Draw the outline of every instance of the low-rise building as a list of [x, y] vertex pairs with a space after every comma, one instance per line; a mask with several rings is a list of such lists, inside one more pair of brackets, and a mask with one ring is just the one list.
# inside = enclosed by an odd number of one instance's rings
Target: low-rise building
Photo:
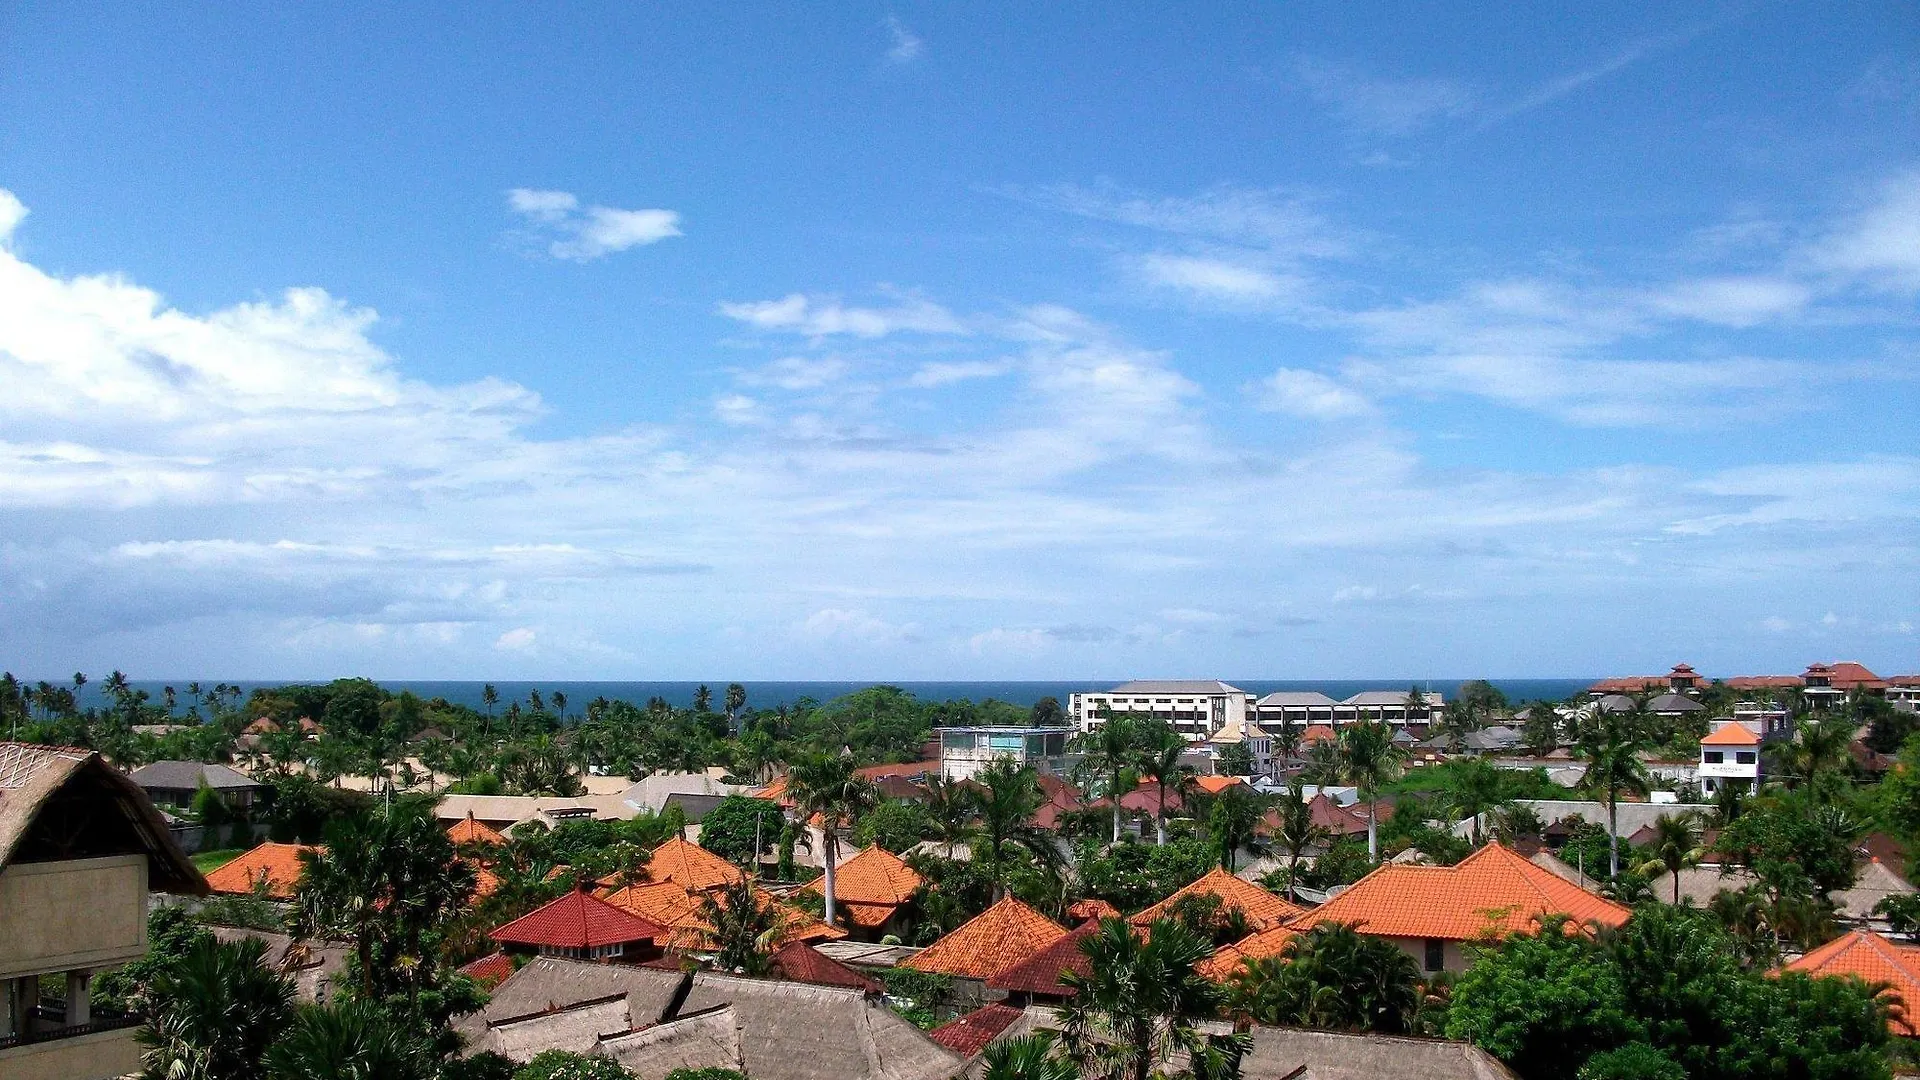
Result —
[[1009, 760], [1034, 767], [1040, 773], [1059, 776], [1067, 772], [1070, 764], [1068, 745], [1073, 733], [1066, 728], [1039, 726], [967, 726], [938, 728], [941, 773], [947, 781], [969, 780], [996, 760]]
[[264, 786], [243, 773], [224, 765], [182, 761], [156, 761], [133, 771], [130, 776], [157, 806], [179, 809], [190, 807], [200, 788], [206, 787], [218, 794], [229, 807], [239, 811], [248, 811]]
[[1731, 786], [1751, 793], [1759, 790], [1761, 779], [1761, 738], [1743, 724], [1727, 720], [1701, 740], [1698, 775], [1703, 791], [1710, 795]]
[[[148, 890], [202, 895], [207, 885], [175, 842], [145, 791], [90, 750], [0, 742], [0, 1076], [12, 1080], [93, 1080], [136, 1072], [141, 1062], [135, 1020], [94, 1010], [90, 998], [93, 976], [146, 955]], [[41, 996], [48, 979], [65, 983], [61, 997]]]
[[1317, 691], [1278, 691], [1260, 697], [1254, 707], [1255, 719], [1269, 731], [1287, 725], [1303, 729], [1318, 725], [1335, 726], [1364, 721], [1382, 721], [1399, 725], [1428, 726], [1442, 719], [1446, 707], [1444, 695], [1433, 691], [1421, 691], [1421, 700], [1415, 701], [1408, 690], [1369, 690], [1354, 694], [1343, 700], [1337, 700]]

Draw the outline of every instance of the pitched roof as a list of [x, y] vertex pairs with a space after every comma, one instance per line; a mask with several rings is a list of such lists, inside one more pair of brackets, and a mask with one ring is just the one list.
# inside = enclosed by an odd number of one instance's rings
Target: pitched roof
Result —
[[671, 881], [695, 890], [715, 888], [739, 881], [744, 876], [742, 871], [724, 859], [691, 842], [676, 836], [657, 847], [652, 853], [646, 868], [649, 880], [656, 882]]
[[501, 845], [505, 843], [505, 838], [501, 833], [474, 817], [471, 812], [467, 816], [447, 829], [450, 840], [456, 845], [474, 843]]
[[1568, 915], [1577, 923], [1596, 922], [1604, 926], [1619, 926], [1630, 916], [1629, 910], [1585, 890], [1536, 865], [1496, 841], [1476, 851], [1453, 867], [1383, 864], [1327, 903], [1293, 923], [1296, 929], [1325, 922], [1357, 923], [1361, 932], [1379, 936], [1434, 938], [1462, 941], [1530, 931], [1543, 915]]
[[490, 936], [499, 943], [581, 949], [645, 940], [665, 941], [669, 931], [658, 923], [642, 918], [586, 892], [575, 890], [521, 917], [494, 929]]
[[774, 968], [783, 977], [792, 981], [862, 990], [868, 993], [879, 993], [883, 987], [878, 982], [823, 954], [804, 942], [791, 940], [774, 952], [771, 958]]
[[1280, 956], [1287, 942], [1298, 936], [1301, 931], [1285, 926], [1274, 926], [1254, 933], [1239, 941], [1222, 947], [1195, 967], [1197, 974], [1214, 981], [1226, 982], [1239, 970], [1244, 960], [1266, 959]]
[[1067, 907], [1066, 914], [1069, 919], [1077, 923], [1087, 921], [1121, 916], [1121, 912], [1112, 904], [1104, 900], [1096, 898], [1087, 898], [1073, 902]]
[[1318, 691], [1277, 691], [1261, 697], [1256, 704], [1261, 707], [1331, 707], [1339, 703], [1334, 699]]
[[[704, 915], [705, 894], [672, 881], [642, 883], [609, 891], [602, 896], [608, 903], [668, 928], [672, 932], [666, 943], [671, 949], [696, 950], [711, 947], [711, 928]], [[756, 900], [763, 906], [772, 905], [785, 921], [780, 941], [811, 941], [834, 940], [845, 937], [845, 931], [829, 926], [805, 912], [790, 905], [778, 903], [770, 893], [755, 889]]]
[[1842, 689], [1852, 689], [1856, 687], [1871, 689], [1883, 688], [1887, 685], [1885, 681], [1857, 661], [1838, 661], [1828, 666], [1830, 671], [1830, 685]]
[[225, 765], [183, 761], [156, 761], [133, 771], [130, 776], [135, 783], [149, 789], [184, 790], [195, 789], [203, 784], [219, 791], [256, 789], [264, 786], [248, 776]]
[[684, 1016], [725, 1003], [732, 1004], [740, 1031], [744, 1073], [758, 1080], [815, 1080], [826, 1076], [840, 1080], [951, 1080], [965, 1064], [956, 1055], [930, 1040], [927, 1034], [867, 994], [853, 990], [786, 981], [754, 979], [704, 972], [695, 974], [678, 1015]]
[[459, 972], [475, 980], [484, 989], [491, 989], [510, 976], [514, 970], [512, 960], [503, 952], [497, 951], [458, 968]]
[[1024, 961], [1065, 935], [1068, 931], [1010, 895], [902, 963], [901, 967], [984, 980], [1012, 965]]
[[1752, 746], [1760, 744], [1761, 739], [1742, 724], [1735, 722], [1724, 725], [1701, 739], [1699, 743], [1703, 746]]
[[1800, 972], [1812, 976], [1855, 976], [1872, 983], [1889, 983], [1890, 1012], [1889, 1025], [1896, 1033], [1911, 1037], [1920, 1034], [1911, 1009], [1920, 1009], [1920, 948], [1897, 945], [1878, 934], [1867, 931], [1854, 931], [1815, 949], [1786, 966], [1785, 970]]
[[202, 895], [206, 882], [171, 835], [166, 822], [145, 791], [95, 753], [86, 749], [0, 741], [0, 870], [32, 844], [32, 827], [48, 806], [79, 802], [91, 810], [110, 809], [96, 819], [104, 831], [118, 830], [126, 853], [143, 852], [148, 858], [151, 887], [157, 890]]
[[1337, 740], [1337, 734], [1332, 726], [1324, 724], [1312, 724], [1305, 728], [1300, 735], [1300, 744], [1304, 747], [1313, 745], [1317, 743]]
[[1211, 795], [1218, 793], [1243, 782], [1240, 778], [1233, 776], [1208, 775], [1195, 777], [1194, 784], [1200, 790]]
[[1074, 991], [1062, 982], [1062, 975], [1070, 971], [1083, 977], [1091, 976], [1090, 960], [1080, 949], [1080, 943], [1100, 931], [1100, 923], [1089, 920], [1026, 959], [1005, 968], [987, 980], [988, 989], [1030, 993], [1062, 998], [1072, 996]]
[[1667, 693], [1652, 698], [1648, 703], [1648, 710], [1655, 713], [1686, 712], [1697, 712], [1704, 711], [1706, 707], [1694, 699], [1681, 694]]
[[[835, 867], [835, 896], [837, 901], [851, 904], [893, 906], [905, 903], [923, 883], [922, 877], [902, 860], [878, 845], [872, 845]], [[805, 886], [808, 891], [824, 894], [824, 875]]]
[[252, 893], [255, 881], [264, 877], [268, 883], [267, 890], [270, 896], [281, 899], [290, 898], [303, 870], [299, 856], [302, 851], [323, 851], [323, 847], [266, 841], [214, 870], [205, 877], [212, 892], [235, 895]]
[[931, 1030], [928, 1035], [934, 1042], [966, 1058], [971, 1058], [981, 1053], [996, 1038], [1024, 1015], [1023, 1010], [995, 1002]]
[[1252, 1045], [1240, 1061], [1240, 1075], [1247, 1080], [1500, 1080], [1514, 1080], [1514, 1074], [1484, 1050], [1466, 1043], [1431, 1038], [1255, 1026], [1248, 1032]]
[[1262, 888], [1215, 867], [1202, 877], [1177, 891], [1158, 903], [1130, 917], [1130, 924], [1142, 927], [1167, 914], [1181, 901], [1189, 896], [1202, 895], [1217, 897], [1224, 908], [1236, 908], [1242, 912], [1249, 925], [1255, 928], [1264, 928], [1302, 916], [1306, 910]]

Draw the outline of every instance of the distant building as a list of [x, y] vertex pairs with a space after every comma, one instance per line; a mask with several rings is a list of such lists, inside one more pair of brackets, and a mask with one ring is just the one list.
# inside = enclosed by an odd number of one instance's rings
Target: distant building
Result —
[[1069, 763], [1067, 744], [1073, 733], [1061, 727], [969, 726], [939, 728], [942, 777], [950, 781], [970, 779], [996, 760], [1007, 759], [1033, 767], [1042, 774], [1061, 775], [1067, 771]]
[[1166, 721], [1191, 741], [1206, 740], [1226, 726], [1246, 723], [1250, 719], [1253, 694], [1217, 680], [1138, 680], [1125, 683], [1106, 691], [1087, 691], [1070, 693], [1068, 712], [1075, 726], [1082, 732], [1098, 729], [1107, 713], [1147, 716]]
[[1360, 692], [1340, 701], [1316, 691], [1280, 691], [1263, 696], [1255, 703], [1255, 716], [1260, 725], [1270, 731], [1287, 724], [1303, 729], [1316, 725], [1335, 726], [1363, 721], [1382, 721], [1402, 725], [1426, 726], [1443, 717], [1446, 702], [1440, 692], [1422, 691], [1424, 704], [1410, 703], [1407, 690], [1373, 690]]
[[1751, 793], [1759, 791], [1761, 772], [1760, 757], [1761, 737], [1743, 724], [1729, 720], [1701, 740], [1698, 773], [1703, 790], [1709, 795], [1731, 786]]
[[1682, 663], [1674, 665], [1665, 676], [1629, 676], [1604, 679], [1590, 686], [1587, 693], [1596, 697], [1617, 694], [1632, 695], [1662, 690], [1675, 694], [1693, 695], [1699, 693], [1705, 681], [1689, 664]]
[[248, 810], [263, 785], [226, 765], [179, 761], [157, 761], [132, 771], [130, 778], [144, 790], [156, 805], [175, 808], [188, 808], [202, 786], [212, 789], [234, 810]]

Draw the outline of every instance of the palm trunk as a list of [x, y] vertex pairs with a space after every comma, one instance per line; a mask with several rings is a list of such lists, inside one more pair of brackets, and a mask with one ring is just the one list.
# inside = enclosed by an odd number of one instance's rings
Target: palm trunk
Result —
[[835, 858], [837, 854], [837, 837], [829, 823], [823, 828], [824, 883], [825, 904], [824, 908], [825, 920], [828, 926], [834, 926], [836, 915], [835, 884]]
[[1159, 787], [1159, 811], [1156, 821], [1156, 841], [1158, 845], [1164, 846], [1166, 839], [1166, 794], [1163, 780]]
[[1113, 776], [1110, 788], [1113, 801], [1112, 843], [1117, 844], [1120, 838], [1120, 824], [1121, 812], [1120, 801], [1121, 793], [1119, 789], [1120, 775], [1117, 770]]
[[1610, 790], [1608, 802], [1609, 852], [1609, 869], [1610, 877], [1617, 878], [1619, 869], [1618, 860], [1617, 807], [1617, 791]]
[[1678, 876], [1679, 869], [1675, 868], [1672, 872], [1673, 885], [1672, 886], [1673, 898], [1672, 902], [1674, 906], [1678, 906], [1680, 902], [1680, 886]]
[[1370, 862], [1379, 863], [1379, 856], [1375, 800], [1369, 799], [1368, 806], [1368, 845]]

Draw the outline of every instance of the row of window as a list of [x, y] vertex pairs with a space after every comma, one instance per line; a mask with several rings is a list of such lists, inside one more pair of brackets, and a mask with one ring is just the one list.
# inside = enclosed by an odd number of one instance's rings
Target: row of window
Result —
[[[1722, 764], [1725, 760], [1725, 752], [1716, 750], [1704, 751], [1703, 762], [1710, 764]], [[1757, 753], [1753, 751], [1736, 751], [1735, 756], [1735, 763], [1742, 764], [1755, 764], [1757, 760]]]

